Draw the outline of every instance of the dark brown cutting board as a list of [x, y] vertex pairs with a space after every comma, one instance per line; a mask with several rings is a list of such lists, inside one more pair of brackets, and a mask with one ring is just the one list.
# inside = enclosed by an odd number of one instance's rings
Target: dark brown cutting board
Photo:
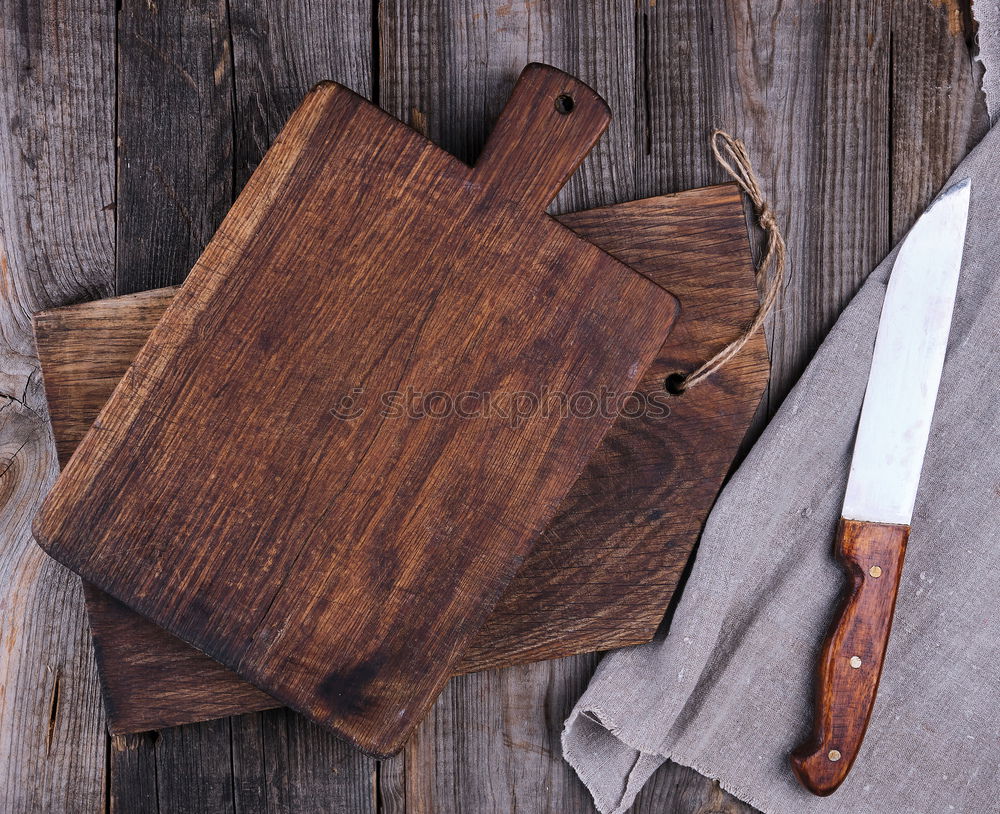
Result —
[[[471, 169], [342, 86], [327, 83], [314, 88], [283, 130], [63, 472], [35, 520], [35, 536], [46, 551], [93, 583], [272, 695], [376, 756], [394, 753], [431, 706], [465, 649], [614, 420], [612, 414], [540, 409], [520, 421], [488, 406], [514, 393], [629, 393], [669, 333], [678, 307], [673, 296], [564, 228], [542, 211], [606, 127], [611, 114], [594, 91], [555, 69], [537, 65], [526, 68], [477, 165]], [[412, 392], [426, 395], [429, 414], [395, 416], [382, 409], [388, 394]], [[339, 413], [348, 392], [355, 396], [348, 419]], [[468, 393], [461, 410], [449, 409], [449, 400]]]
[[[690, 394], [675, 398], [663, 394], [664, 375], [691, 368], [736, 336], [753, 315], [757, 299], [740, 196], [733, 184], [694, 190], [559, 217], [561, 222], [675, 293], [681, 301], [681, 316], [639, 388], [651, 399], [665, 400], [670, 414], [644, 421], [621, 417], [607, 436], [466, 653], [457, 669], [466, 671], [644, 642], [652, 637], [684, 567], [697, 534], [755, 410], [768, 378], [767, 349], [762, 335], [755, 336], [736, 358]], [[273, 707], [278, 703], [219, 664], [91, 586], [84, 587], [111, 732], [143, 731]], [[64, 465], [177, 291], [164, 289], [41, 312], [33, 322], [60, 462]]]

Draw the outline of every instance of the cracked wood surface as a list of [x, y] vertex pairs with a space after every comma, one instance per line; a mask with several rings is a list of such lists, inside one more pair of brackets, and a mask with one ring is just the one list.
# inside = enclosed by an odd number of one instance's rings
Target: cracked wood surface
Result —
[[[30, 337], [29, 314], [39, 309], [178, 281], [293, 106], [317, 78], [340, 80], [407, 119], [465, 159], [475, 155], [515, 76], [530, 54], [576, 73], [612, 101], [617, 123], [556, 204], [565, 211], [724, 180], [706, 148], [710, 127], [723, 126], [745, 139], [781, 218], [792, 254], [791, 283], [770, 332], [775, 377], [767, 411], [772, 411], [861, 279], [909, 223], [985, 124], [967, 40], [949, 5], [933, 0], [792, 4], [769, 0], [662, 0], [652, 3], [486, 3], [479, 0], [385, 2], [380, 16], [360, 2], [191, 0], [181, 8], [122, 0], [120, 14], [146, 14], [142, 24], [120, 18], [117, 44], [114, 5], [88, 0], [30, 3], [0, 0], [0, 70], [9, 104], [0, 106], [0, 272], [0, 444], [3, 551], [0, 569], [0, 811], [239, 811], [584, 812], [592, 810], [586, 792], [558, 756], [562, 719], [585, 685], [596, 658], [580, 657], [454, 679], [403, 755], [378, 765], [292, 713], [277, 711], [106, 741], [77, 580], [46, 559], [28, 539], [28, 523], [56, 468]], [[667, 764], [656, 773], [637, 800], [636, 812], [750, 811], [691, 770]], [[175, 197], [186, 202], [186, 219], [156, 175], [135, 183], [155, 157]], [[144, 208], [116, 231], [115, 202]], [[130, 27], [155, 44], [161, 55], [123, 35]], [[182, 65], [195, 86], [166, 72], [170, 62]], [[221, 61], [228, 39], [231, 69]]]

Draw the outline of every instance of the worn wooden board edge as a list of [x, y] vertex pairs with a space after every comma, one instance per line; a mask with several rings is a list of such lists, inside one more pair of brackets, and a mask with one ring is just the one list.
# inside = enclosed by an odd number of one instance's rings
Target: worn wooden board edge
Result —
[[[92, 587], [87, 593], [99, 663], [128, 666], [144, 675], [133, 683], [107, 668], [101, 670], [111, 732], [133, 732], [273, 707], [279, 703], [215, 662]], [[680, 527], [669, 511], [664, 511], [660, 527], [672, 531], [670, 563], [643, 606], [602, 614], [612, 625], [584, 615], [572, 604], [564, 607], [557, 631], [546, 634], [544, 625], [554, 615], [537, 590], [538, 571], [528, 562], [512, 583], [505, 598], [463, 660], [459, 673], [647, 641], [654, 634], [704, 518], [696, 518], [696, 528]], [[47, 368], [51, 414], [61, 460], [66, 459], [88, 426], [87, 413], [94, 414], [121, 373], [121, 361], [98, 369], [99, 377], [92, 378], [94, 359], [87, 358], [85, 349], [63, 345], [57, 340], [68, 335], [66, 321], [124, 357], [138, 349], [176, 290], [163, 289], [40, 313], [34, 318], [44, 373]], [[619, 232], [609, 249], [627, 255], [639, 236], [628, 233], [626, 212], [658, 201], [665, 208], [654, 210], [654, 215], [678, 218], [696, 203], [724, 211], [730, 232], [728, 239], [716, 242], [717, 249], [742, 245], [739, 261], [744, 276], [729, 268], [730, 287], [720, 287], [728, 295], [743, 288], [743, 309], [729, 315], [729, 330], [735, 333], [750, 316], [756, 299], [740, 196], [730, 184], [560, 217], [584, 236], [596, 235], [596, 224], [612, 222], [618, 212]], [[645, 386], [660, 389], [663, 374], [698, 362], [718, 343], [719, 313], [692, 307], [702, 266], [695, 266], [694, 280], [681, 280], [677, 265], [659, 283], [672, 285], [687, 302], [673, 336], [658, 356]], [[767, 380], [767, 355], [763, 337], [756, 337], [729, 369], [721, 372], [711, 386], [727, 390], [726, 377], [735, 377], [752, 395], [742, 394], [742, 413], [748, 422]], [[74, 375], [97, 384], [98, 392], [86, 406], [73, 401], [73, 388], [60, 389], [65, 383], [77, 384]], [[511, 613], [508, 596], [518, 596], [517, 583], [529, 583], [513, 604], [513, 614], [520, 622], [505, 629], [504, 614]], [[696, 257], [675, 244], [667, 249], [682, 264], [690, 264]], [[727, 466], [722, 466], [708, 486], [713, 498]], [[694, 320], [715, 326], [699, 338], [691, 325]], [[728, 442], [730, 460], [747, 424]], [[560, 642], [558, 630], [572, 630], [577, 638]], [[541, 563], [547, 559], [544, 539], [536, 546]], [[174, 682], [157, 684], [157, 677], [173, 672]], [[577, 618], [565, 619], [567, 607]], [[123, 646], [139, 641], [147, 647]], [[50, 375], [57, 367], [64, 375]], [[564, 592], [555, 599], [571, 599]]]

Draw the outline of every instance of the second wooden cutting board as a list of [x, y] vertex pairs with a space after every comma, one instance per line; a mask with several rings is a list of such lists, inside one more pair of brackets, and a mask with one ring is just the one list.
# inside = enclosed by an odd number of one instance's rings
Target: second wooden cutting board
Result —
[[[673, 297], [545, 216], [542, 210], [607, 126], [608, 109], [590, 89], [550, 67], [528, 66], [476, 167], [467, 167], [341, 86], [326, 83], [312, 92], [283, 131], [61, 476], [35, 522], [36, 537], [47, 551], [94, 583], [286, 703], [376, 755], [394, 752], [429, 708], [460, 655], [615, 417], [539, 410], [521, 420], [488, 409], [473, 418], [447, 406], [458, 394], [629, 393], [653, 358], [677, 313]], [[440, 394], [437, 413], [399, 417], [379, 409], [388, 393]]]

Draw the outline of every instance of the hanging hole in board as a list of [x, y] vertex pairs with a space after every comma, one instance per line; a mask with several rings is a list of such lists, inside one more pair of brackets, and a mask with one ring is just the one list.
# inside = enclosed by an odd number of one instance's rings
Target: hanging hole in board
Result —
[[555, 98], [555, 109], [561, 114], [565, 115], [571, 113], [575, 106], [575, 102], [572, 96], [565, 94], [561, 94]]
[[664, 388], [670, 395], [679, 396], [685, 393], [687, 376], [683, 373], [677, 372], [667, 376], [664, 381]]

